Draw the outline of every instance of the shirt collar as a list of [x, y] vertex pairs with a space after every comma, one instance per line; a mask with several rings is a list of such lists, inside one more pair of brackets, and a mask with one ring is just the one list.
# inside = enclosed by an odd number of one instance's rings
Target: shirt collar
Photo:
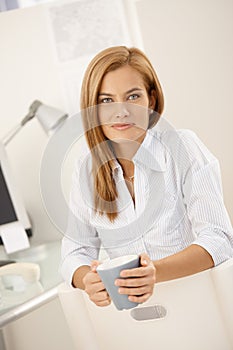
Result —
[[160, 172], [162, 172], [166, 171], [166, 157], [165, 148], [161, 141], [160, 136], [160, 134], [154, 129], [149, 129], [144, 140], [133, 158], [133, 161], [138, 162], [153, 170]]

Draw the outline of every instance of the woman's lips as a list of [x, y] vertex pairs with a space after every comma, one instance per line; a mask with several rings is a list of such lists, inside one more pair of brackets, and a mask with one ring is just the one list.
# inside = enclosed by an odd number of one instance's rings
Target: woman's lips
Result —
[[115, 123], [117, 124], [113, 124], [112, 126], [114, 129], [121, 130], [125, 130], [132, 127], [134, 124], [130, 123]]

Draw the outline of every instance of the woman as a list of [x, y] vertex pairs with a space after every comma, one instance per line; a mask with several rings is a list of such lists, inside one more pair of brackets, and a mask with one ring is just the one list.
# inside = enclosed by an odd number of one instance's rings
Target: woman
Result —
[[96, 270], [100, 248], [102, 245], [110, 257], [135, 253], [140, 255], [141, 267], [136, 269], [123, 271], [120, 278], [115, 282], [119, 289], [119, 293], [128, 295], [129, 300], [141, 303], [146, 301], [152, 294], [155, 282], [183, 277], [212, 267], [233, 256], [233, 238], [231, 224], [223, 203], [218, 162], [197, 137], [194, 133], [188, 130], [175, 130], [160, 117], [163, 111], [164, 103], [162, 90], [154, 69], [145, 55], [139, 49], [120, 46], [106, 49], [98, 54], [90, 63], [85, 74], [82, 87], [81, 102], [82, 116], [87, 144], [83, 148], [77, 163], [70, 205], [72, 213], [62, 247], [62, 272], [65, 279], [74, 286], [85, 290], [93, 302], [99, 306], [107, 306], [111, 301]]

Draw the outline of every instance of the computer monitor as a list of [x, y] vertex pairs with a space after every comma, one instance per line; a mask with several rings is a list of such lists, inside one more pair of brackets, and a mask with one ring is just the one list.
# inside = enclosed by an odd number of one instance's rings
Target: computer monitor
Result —
[[[6, 152], [4, 146], [0, 141], [0, 234], [1, 236], [1, 228], [6, 225], [10, 225], [16, 222], [20, 222], [24, 228], [28, 236], [32, 236], [32, 231], [30, 222], [16, 186], [12, 172], [8, 161]], [[2, 245], [2, 240], [0, 236], [0, 243]]]

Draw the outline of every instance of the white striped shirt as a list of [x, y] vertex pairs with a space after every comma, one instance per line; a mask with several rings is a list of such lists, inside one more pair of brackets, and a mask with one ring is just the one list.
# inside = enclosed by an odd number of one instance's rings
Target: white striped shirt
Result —
[[62, 242], [62, 251], [61, 272], [65, 280], [70, 284], [75, 270], [82, 265], [90, 265], [92, 260], [98, 259], [99, 253], [102, 246], [111, 259], [122, 255], [147, 253], [152, 260], [157, 260], [181, 251], [191, 244], [197, 244], [206, 249], [212, 257], [216, 265], [233, 256], [233, 230], [223, 200], [220, 170], [218, 161], [193, 132], [189, 130], [175, 130], [169, 127], [162, 117], [155, 127], [147, 131], [146, 137], [133, 158], [134, 166], [134, 182], [135, 204], [133, 201], [125, 182], [122, 169], [117, 160], [113, 175], [118, 193], [117, 203], [118, 217], [112, 224], [106, 215], [100, 216], [95, 212], [93, 204], [93, 183], [91, 154], [85, 142], [82, 153], [79, 157], [73, 177], [73, 185], [70, 198], [70, 215], [66, 234]]

